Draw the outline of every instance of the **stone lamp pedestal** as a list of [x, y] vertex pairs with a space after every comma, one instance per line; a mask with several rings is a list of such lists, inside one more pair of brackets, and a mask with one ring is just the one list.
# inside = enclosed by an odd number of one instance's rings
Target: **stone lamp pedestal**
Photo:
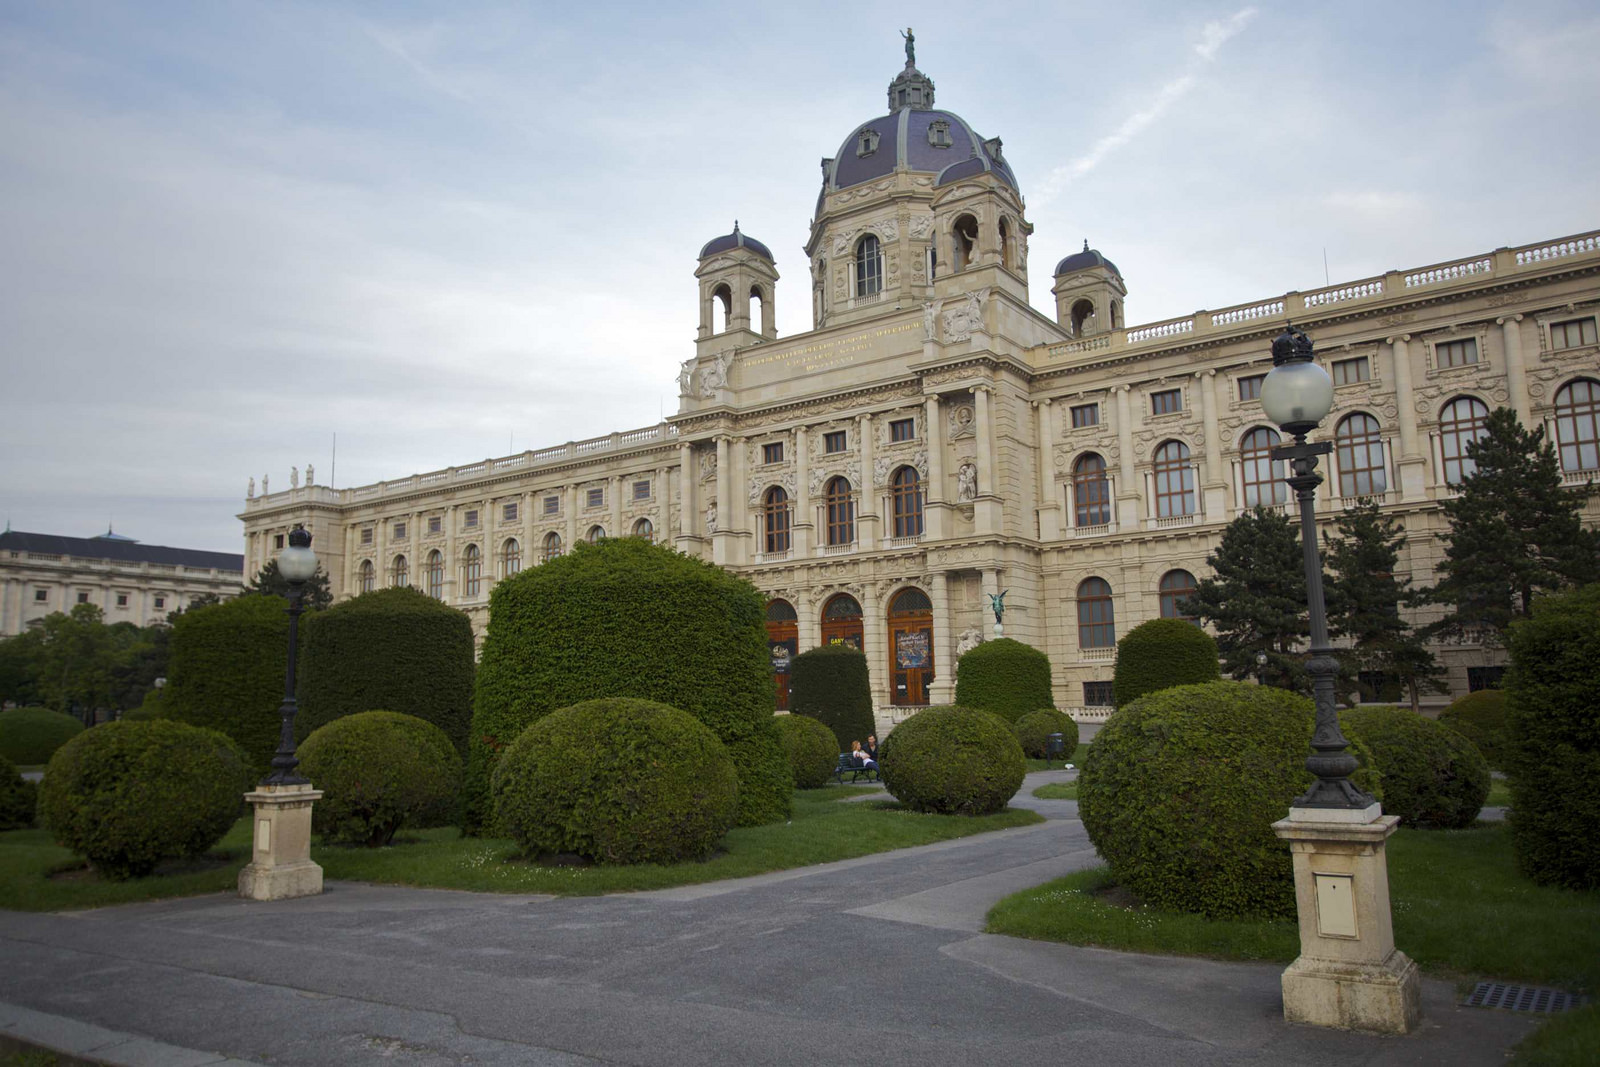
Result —
[[263, 784], [244, 796], [253, 808], [253, 861], [239, 872], [238, 895], [249, 900], [278, 900], [320, 894], [323, 890], [323, 870], [309, 856], [312, 822], [312, 804], [324, 794], [307, 783]]
[[1285, 1020], [1333, 1028], [1400, 1034], [1411, 1031], [1420, 1021], [1420, 975], [1416, 964], [1394, 946], [1385, 843], [1398, 824], [1399, 816], [1384, 816], [1376, 803], [1364, 809], [1292, 808], [1288, 818], [1272, 825], [1277, 836], [1291, 844], [1302, 952], [1281, 977]]

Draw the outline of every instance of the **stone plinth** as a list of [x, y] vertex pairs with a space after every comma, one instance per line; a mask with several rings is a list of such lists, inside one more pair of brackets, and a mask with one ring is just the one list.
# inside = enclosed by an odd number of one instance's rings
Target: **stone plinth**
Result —
[[1390, 1033], [1409, 1033], [1420, 1021], [1420, 976], [1416, 964], [1394, 946], [1385, 843], [1398, 824], [1398, 816], [1382, 816], [1373, 805], [1355, 822], [1349, 812], [1302, 808], [1291, 809], [1289, 818], [1273, 824], [1274, 832], [1291, 846], [1302, 954], [1282, 975], [1285, 1020], [1334, 1028]]
[[312, 821], [312, 804], [324, 794], [307, 783], [286, 785], [262, 784], [244, 797], [253, 807], [253, 861], [239, 872], [238, 895], [250, 900], [276, 900], [320, 894], [323, 888], [323, 869], [309, 857]]

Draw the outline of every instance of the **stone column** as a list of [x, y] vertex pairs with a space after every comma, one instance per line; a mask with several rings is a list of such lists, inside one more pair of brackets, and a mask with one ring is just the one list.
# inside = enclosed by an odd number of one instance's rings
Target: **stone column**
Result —
[[871, 413], [858, 416], [858, 452], [861, 464], [861, 484], [858, 488], [859, 494], [856, 519], [858, 547], [864, 549], [878, 549], [880, 534], [880, 492], [876, 484], [874, 432]]
[[1227, 515], [1227, 489], [1226, 468], [1222, 458], [1222, 443], [1219, 430], [1218, 407], [1216, 389], [1216, 370], [1209, 369], [1197, 374], [1201, 388], [1203, 425], [1206, 438], [1203, 454], [1203, 473], [1201, 483], [1201, 511], [1204, 518], [1214, 521], [1225, 519]]
[[717, 459], [716, 481], [717, 491], [717, 519], [716, 530], [713, 536], [713, 562], [723, 566], [729, 562], [729, 531], [735, 518], [732, 502], [729, 437], [720, 434], [716, 439]]
[[975, 502], [974, 528], [977, 534], [994, 534], [999, 532], [1001, 511], [995, 460], [991, 386], [980, 385], [974, 388], [975, 412], [974, 430], [977, 450], [977, 498]]
[[863, 591], [861, 602], [863, 613], [863, 651], [867, 661], [878, 735], [883, 736], [884, 727], [892, 723], [892, 678], [889, 670], [885, 613], [874, 588], [869, 584]]
[[694, 490], [695, 486], [693, 460], [694, 450], [692, 444], [686, 442], [679, 445], [679, 519], [676, 533], [680, 539], [695, 536], [695, 517], [698, 512], [696, 507]]
[[627, 536], [630, 531], [622, 530], [622, 504], [621, 497], [623, 481], [620, 475], [612, 475], [608, 480], [607, 490], [609, 498], [609, 536], [614, 537], [620, 537]]
[[671, 540], [670, 519], [670, 494], [669, 467], [659, 466], [655, 469], [652, 485], [656, 498], [654, 540], [659, 543], [667, 543]]
[[1519, 314], [1500, 318], [1496, 320], [1502, 328], [1505, 368], [1510, 403], [1524, 426], [1532, 430], [1531, 406], [1527, 387], [1525, 363], [1521, 345], [1520, 323], [1524, 316]]
[[1036, 439], [1035, 458], [1038, 476], [1038, 535], [1041, 541], [1048, 542], [1058, 540], [1061, 535], [1061, 504], [1055, 489], [1053, 458], [1053, 443], [1056, 438], [1054, 426], [1055, 411], [1051, 399], [1044, 399], [1035, 403], [1036, 419]]
[[791, 558], [806, 559], [811, 553], [812, 538], [814, 527], [814, 512], [809, 482], [809, 428], [802, 424], [793, 430], [793, 445], [795, 458], [796, 486], [792, 503], [791, 530]]
[[520, 528], [521, 554], [521, 566], [525, 569], [537, 563], [535, 540], [535, 508], [541, 505], [540, 495], [530, 490], [522, 494], [520, 506], [522, 508]]
[[819, 605], [813, 594], [811, 583], [804, 580], [799, 587], [796, 599], [798, 651], [804, 651], [821, 646], [820, 630]]
[[930, 396], [925, 399], [924, 424], [929, 466], [928, 483], [925, 489], [925, 539], [933, 542], [948, 537], [949, 519], [948, 489], [944, 463], [946, 443], [943, 426], [941, 402], [939, 396]]
[[[1422, 500], [1426, 494], [1426, 478], [1427, 458], [1419, 447], [1413, 395], [1411, 357], [1408, 344], [1411, 335], [1402, 334], [1387, 339], [1391, 347], [1395, 384], [1401, 447], [1397, 465], [1400, 478], [1399, 491], [1402, 501]], [[1329, 426], [1330, 434], [1337, 428]]]
[[1119, 454], [1119, 484], [1116, 498], [1119, 525], [1126, 530], [1138, 528], [1141, 495], [1139, 491], [1139, 481], [1136, 476], [1133, 448], [1133, 432], [1134, 428], [1129, 386], [1121, 385], [1115, 389]]
[[389, 586], [392, 561], [389, 536], [392, 531], [391, 521], [380, 514], [374, 521], [375, 530], [374, 541], [375, 588], [385, 588]]
[[935, 678], [928, 688], [928, 700], [931, 705], [945, 705], [953, 702], [954, 684], [956, 666], [954, 637], [949, 612], [948, 577], [944, 571], [936, 571], [931, 576], [930, 598], [932, 605], [932, 646]]
[[573, 482], [566, 487], [567, 500], [566, 505], [566, 533], [563, 551], [568, 552], [572, 551], [578, 539], [578, 516], [580, 500], [580, 489], [577, 483]]
[[354, 525], [346, 525], [345, 530], [345, 540], [346, 544], [343, 589], [334, 591], [336, 599], [341, 596], [352, 596], [359, 592], [356, 577], [359, 568], [358, 553], [358, 535]]
[[[445, 574], [442, 590], [444, 603], [459, 604], [463, 597], [456, 595], [458, 590], [465, 590], [459, 581], [460, 562], [457, 556], [457, 505], [452, 504], [446, 508], [443, 520], [445, 527]], [[487, 517], [480, 503], [480, 524]]]

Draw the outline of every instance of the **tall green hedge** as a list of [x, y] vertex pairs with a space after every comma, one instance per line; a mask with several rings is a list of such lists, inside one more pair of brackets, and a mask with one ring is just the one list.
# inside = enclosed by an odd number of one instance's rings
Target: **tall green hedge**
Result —
[[0, 831], [29, 828], [34, 824], [37, 801], [37, 788], [35, 782], [24, 780], [16, 767], [10, 760], [0, 755]]
[[1486, 689], [1471, 693], [1456, 700], [1440, 713], [1438, 721], [1461, 733], [1475, 744], [1493, 769], [1505, 771], [1508, 757], [1508, 716], [1506, 692], [1498, 689]]
[[420, 718], [440, 728], [464, 756], [472, 712], [474, 665], [474, 640], [468, 616], [413, 588], [388, 588], [363, 594], [303, 619], [305, 646], [298, 673], [300, 708], [296, 723], [297, 739], [304, 740], [317, 728], [338, 718], [380, 708]]
[[1215, 640], [1198, 625], [1179, 619], [1157, 618], [1136, 626], [1117, 643], [1113, 683], [1113, 702], [1118, 709], [1146, 694], [1179, 685], [1200, 684], [1220, 680], [1219, 654]]
[[266, 772], [280, 739], [280, 714], [287, 663], [288, 631], [287, 600], [274, 596], [252, 595], [190, 610], [177, 617], [170, 640], [169, 681], [162, 698], [165, 718], [221, 731], [240, 745], [258, 777]]
[[1039, 709], [1054, 706], [1049, 659], [1045, 653], [1014, 639], [1002, 638], [983, 643], [963, 654], [957, 664], [955, 702], [958, 706], [988, 711], [1011, 723], [1024, 715]]
[[1536, 882], [1586, 890], [1600, 889], [1600, 668], [1600, 588], [1599, 584], [1536, 601], [1532, 618], [1513, 624], [1510, 633], [1511, 665], [1507, 675], [1512, 841], [1520, 868]]
[[75, 717], [42, 707], [25, 707], [0, 711], [0, 756], [20, 765], [45, 764], [59, 747], [84, 730], [84, 724]]
[[863, 652], [849, 645], [839, 644], [818, 647], [799, 654], [790, 661], [790, 712], [815, 718], [832, 730], [838, 743], [838, 752], [848, 752], [851, 741], [865, 741], [867, 737], [876, 733], [867, 662]]
[[774, 727], [775, 696], [765, 630], [765, 598], [747, 581], [713, 565], [637, 538], [618, 538], [576, 545], [574, 551], [499, 582], [491, 592], [489, 625], [477, 675], [466, 779], [464, 827], [478, 833], [491, 815], [487, 805], [491, 777], [500, 754], [532, 723], [561, 708], [603, 697], [630, 697], [663, 703], [689, 713], [710, 728], [728, 748], [739, 777], [739, 824], [752, 826], [787, 818], [794, 784]]
[[1476, 819], [1490, 791], [1490, 768], [1476, 746], [1466, 737], [1432, 719], [1426, 718], [1407, 708], [1368, 705], [1342, 711], [1339, 719], [1344, 736], [1369, 748], [1383, 781], [1383, 811], [1400, 817], [1402, 826], [1415, 828], [1458, 829], [1470, 826]]

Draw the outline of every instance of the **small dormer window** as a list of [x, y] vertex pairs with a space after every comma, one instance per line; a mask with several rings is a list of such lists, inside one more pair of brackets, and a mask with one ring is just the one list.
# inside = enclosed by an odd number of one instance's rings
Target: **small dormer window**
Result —
[[1004, 162], [1002, 151], [1002, 140], [998, 137], [984, 141], [985, 147], [988, 151], [991, 158], [997, 162]]
[[938, 148], [951, 148], [953, 143], [950, 135], [950, 123], [943, 120], [936, 120], [930, 124], [927, 135], [928, 141], [931, 146]]
[[879, 134], [874, 130], [868, 129], [861, 132], [857, 149], [858, 158], [873, 154], [877, 149], [879, 141]]

